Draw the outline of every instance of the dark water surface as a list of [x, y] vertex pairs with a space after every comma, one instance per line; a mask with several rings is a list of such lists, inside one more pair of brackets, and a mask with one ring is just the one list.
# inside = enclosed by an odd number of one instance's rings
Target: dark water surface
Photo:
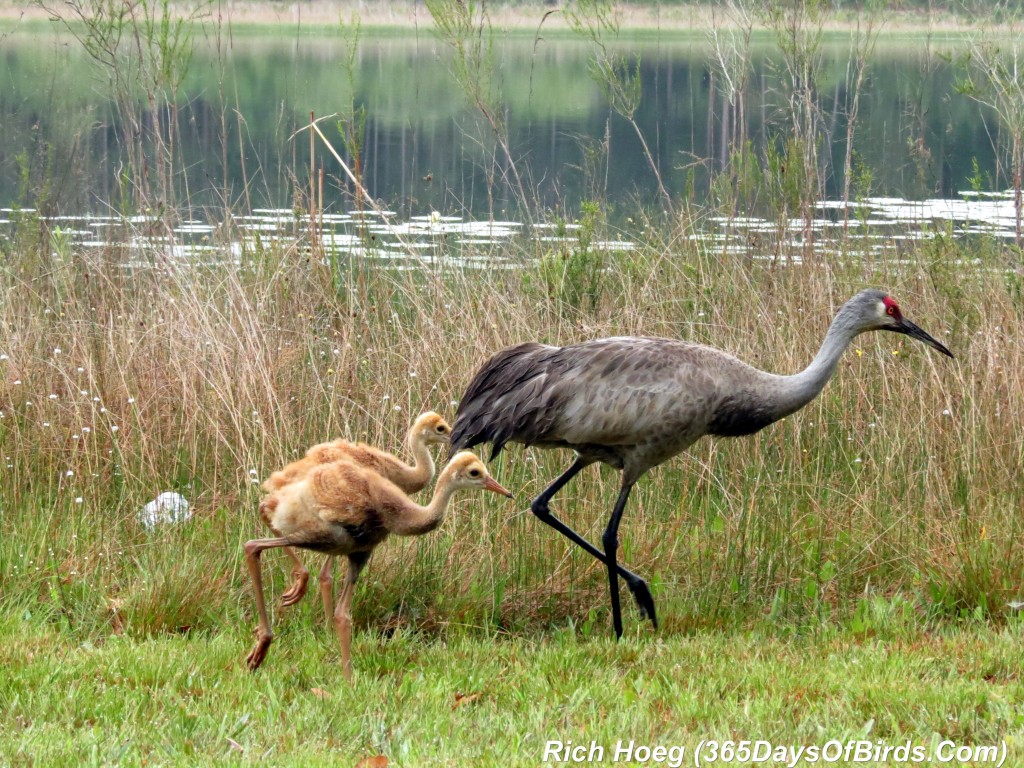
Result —
[[[196, 35], [196, 50], [178, 101], [178, 198], [197, 208], [292, 208], [297, 188], [308, 189], [310, 144], [307, 132], [294, 135], [310, 118], [342, 111], [353, 95], [341, 63], [345, 47], [340, 32], [312, 34], [294, 29], [284, 34], [234, 34], [217, 49], [208, 31]], [[451, 76], [449, 49], [427, 29], [385, 36], [364, 33], [359, 46], [354, 99], [367, 110], [362, 174], [371, 194], [401, 216], [429, 215], [433, 211], [469, 218], [517, 217], [493, 138]], [[125, 160], [120, 143], [122, 131], [103, 75], [74, 40], [53, 26], [4, 32], [0, 84], [0, 207], [44, 205], [49, 212], [110, 213], [124, 207]], [[623, 218], [638, 204], [657, 203], [656, 186], [632, 127], [610, 110], [599, 85], [587, 74], [591, 48], [574, 38], [496, 37], [496, 72], [515, 159], [534, 204], [572, 215], [584, 200], [599, 200]], [[1006, 182], [996, 176], [995, 122], [974, 103], [955, 92], [957, 40], [881, 37], [872, 61], [855, 137], [862, 194], [919, 200], [956, 197], [970, 185], [999, 190]], [[725, 163], [725, 137], [735, 118], [711, 65], [705, 35], [663, 32], [657, 39], [643, 38], [622, 49], [640, 54], [643, 97], [636, 116], [673, 198], [707, 196], [709, 174]], [[825, 134], [822, 168], [829, 198], [839, 195], [848, 101], [849, 39], [828, 37], [818, 83]], [[757, 148], [778, 140], [790, 123], [775, 44], [765, 35], [757, 41], [746, 101], [747, 133]], [[322, 145], [316, 149], [318, 166], [324, 168], [324, 208], [341, 213], [351, 208], [351, 191]], [[343, 146], [333, 120], [322, 125], [339, 152]]]

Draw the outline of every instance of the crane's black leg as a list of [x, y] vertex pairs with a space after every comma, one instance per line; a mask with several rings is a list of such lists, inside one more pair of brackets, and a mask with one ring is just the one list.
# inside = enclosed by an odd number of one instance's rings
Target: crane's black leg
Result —
[[[595, 558], [607, 563], [606, 554], [593, 545], [570, 527], [552, 514], [548, 506], [550, 499], [578, 473], [592, 462], [577, 458], [575, 462], [543, 491], [531, 504], [531, 510], [540, 520], [568, 538]], [[637, 603], [641, 616], [650, 619], [654, 628], [658, 627], [654, 601], [645, 579], [617, 564], [617, 571], [625, 580]]]
[[622, 632], [622, 625], [616, 556], [618, 545], [618, 538], [617, 534], [622, 515], [633, 484], [629, 483], [622, 486], [608, 525], [602, 537], [608, 571], [612, 612], [613, 624], [617, 639], [621, 638]]

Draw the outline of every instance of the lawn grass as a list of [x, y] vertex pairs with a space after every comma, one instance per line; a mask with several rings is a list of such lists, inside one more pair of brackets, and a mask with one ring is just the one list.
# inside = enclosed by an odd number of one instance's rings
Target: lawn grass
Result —
[[959, 746], [1005, 745], [1009, 765], [1020, 764], [1024, 739], [1024, 683], [1021, 679], [1022, 622], [995, 628], [975, 621], [923, 631], [905, 628], [868, 636], [832, 626], [805, 635], [756, 629], [742, 632], [701, 631], [688, 636], [632, 628], [618, 645], [603, 633], [585, 639], [573, 628], [511, 636], [453, 627], [435, 634], [401, 630], [386, 638], [366, 629], [355, 634], [353, 682], [342, 680], [333, 637], [298, 616], [284, 626], [263, 669], [253, 675], [242, 662], [251, 640], [251, 627], [245, 623], [215, 631], [137, 639], [123, 635], [84, 641], [60, 626], [6, 611], [0, 622], [0, 709], [0, 765], [131, 765], [246, 764], [264, 759], [271, 765], [355, 764], [367, 757], [385, 756], [392, 766], [541, 765], [547, 741], [604, 745], [607, 765], [619, 739], [649, 746], [683, 746], [687, 766], [701, 740], [766, 740], [775, 745], [822, 745], [831, 740], [866, 740], [873, 745], [919, 745], [932, 752], [945, 740]]
[[[792, 264], [722, 258], [687, 239], [688, 228], [645, 233], [625, 257], [581, 245], [554, 253], [530, 243], [509, 246], [520, 270], [478, 271], [445, 265], [400, 273], [342, 261], [321, 264], [288, 247], [247, 254], [238, 267], [124, 269], [124, 254], [54, 251], [31, 222], [12, 239], [2, 277], [0, 320], [7, 332], [0, 368], [0, 439], [7, 468], [0, 496], [0, 765], [250, 763], [343, 765], [382, 755], [393, 765], [540, 765], [547, 740], [614, 746], [619, 738], [694, 750], [705, 737], [809, 745], [861, 737], [883, 745], [1005, 745], [1017, 762], [1024, 719], [1020, 666], [1021, 535], [1024, 302], [1016, 275], [1001, 268], [1006, 252], [943, 239], [869, 260]], [[273, 616], [277, 639], [258, 674], [244, 670], [255, 615], [241, 544], [263, 533], [257, 518], [258, 481], [312, 443], [339, 435], [397, 448], [412, 415], [430, 407], [449, 413], [475, 366], [504, 344], [533, 338], [556, 343], [619, 333], [670, 335], [711, 343], [774, 371], [797, 371], [812, 358], [836, 305], [865, 285], [889, 286], [908, 316], [951, 346], [958, 359], [942, 360], [909, 341], [877, 334], [857, 339], [821, 399], [753, 438], [699, 443], [640, 482], [620, 531], [623, 561], [651, 580], [662, 626], [656, 633], [627, 600], [625, 641], [611, 642], [604, 570], [527, 513], [527, 502], [567, 464], [565, 453], [512, 448], [490, 468], [518, 500], [464, 498], [430, 537], [386, 542], [363, 575], [355, 598], [354, 682], [340, 678], [337, 651], [314, 598]], [[616, 489], [616, 472], [591, 468], [560, 494], [552, 506], [591, 539], [598, 539]], [[136, 518], [141, 505], [165, 489], [188, 495], [195, 516], [187, 523], [146, 531]], [[280, 595], [287, 579], [283, 558], [267, 556], [263, 568], [270, 595]]]

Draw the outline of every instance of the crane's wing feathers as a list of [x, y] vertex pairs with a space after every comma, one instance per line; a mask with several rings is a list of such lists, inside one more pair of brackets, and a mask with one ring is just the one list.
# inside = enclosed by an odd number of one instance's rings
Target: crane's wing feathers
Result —
[[706, 427], [692, 422], [699, 414], [709, 413], [719, 394], [714, 372], [708, 372], [703, 358], [711, 349], [670, 339], [613, 337], [560, 348], [531, 343], [510, 347], [497, 353], [476, 373], [460, 404], [452, 434], [452, 451], [490, 441], [495, 456], [505, 443], [624, 446], [651, 439], [669, 439], [669, 433], [685, 439], [685, 434]]
[[501, 350], [486, 362], [476, 374], [465, 392], [457, 413], [451, 440], [451, 453], [486, 442], [493, 443], [492, 458], [498, 454], [505, 443], [511, 439], [520, 439], [520, 435], [537, 435], [546, 421], [553, 417], [550, 407], [550, 382], [561, 367], [553, 359], [560, 349], [535, 343], [525, 343]]

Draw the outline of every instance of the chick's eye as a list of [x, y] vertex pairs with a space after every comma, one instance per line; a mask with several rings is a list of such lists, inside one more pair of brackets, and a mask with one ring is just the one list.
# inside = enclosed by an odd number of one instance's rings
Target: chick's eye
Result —
[[437, 428], [437, 432], [441, 434], [444, 434], [447, 430], [447, 428], [443, 426], [438, 426]]
[[468, 472], [469, 476], [475, 478], [479, 477], [481, 473], [478, 469], [472, 469]]

